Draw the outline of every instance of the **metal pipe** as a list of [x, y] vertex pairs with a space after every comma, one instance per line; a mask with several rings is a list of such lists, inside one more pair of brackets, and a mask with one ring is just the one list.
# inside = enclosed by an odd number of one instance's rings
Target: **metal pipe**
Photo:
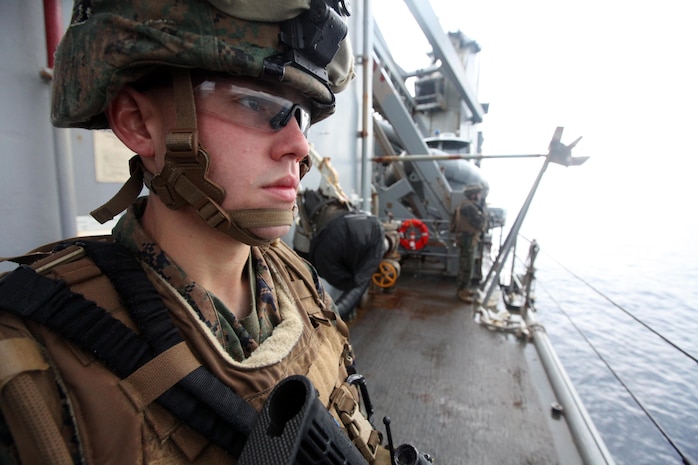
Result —
[[404, 73], [403, 77], [406, 79], [412, 77], [419, 77], [433, 73], [441, 69], [441, 65], [437, 65], [429, 67], [426, 68], [418, 69], [414, 71]]
[[423, 155], [405, 155], [385, 156], [375, 157], [369, 160], [375, 163], [379, 163], [417, 161], [426, 161], [433, 160], [437, 161], [444, 160], [471, 160], [517, 158], [532, 158], [545, 157], [548, 155], [542, 154], [501, 155], [452, 154], [444, 154], [430, 155], [427, 154]]
[[373, 117], [372, 113], [373, 105], [373, 68], [374, 64], [373, 55], [373, 28], [374, 22], [372, 12], [371, 0], [364, 0], [363, 17], [363, 80], [362, 84], [363, 88], [362, 97], [362, 132], [361, 130], [362, 144], [361, 181], [362, 210], [367, 212], [371, 211], [370, 205], [371, 201], [371, 169], [370, 160], [374, 151], [373, 128]]
[[518, 241], [516, 239], [512, 247], [512, 251], [511, 256], [512, 254], [511, 267], [511, 271], [510, 273], [511, 277], [509, 285], [512, 286], [513, 283], [516, 275], [515, 276], [516, 264], [516, 258]]
[[61, 6], [60, 0], [43, 0], [44, 13], [45, 33], [46, 42], [47, 64], [47, 69], [53, 69], [54, 63], [55, 52], [60, 41], [63, 33]]
[[[73, 237], [77, 235], [77, 206], [75, 189], [70, 130], [53, 127], [53, 136], [56, 174], [58, 190], [58, 197], [61, 226], [61, 234], [65, 237]], [[63, 33], [61, 6], [60, 0], [44, 0], [44, 17], [47, 53], [47, 68], [41, 73], [45, 78], [50, 79], [52, 75], [52, 69], [54, 65], [54, 55]]]
[[72, 147], [71, 140], [71, 132], [69, 129], [53, 127], [54, 148], [56, 167], [56, 173], [58, 186], [61, 229], [63, 237], [73, 237], [77, 235], [77, 207], [73, 167]]
[[565, 418], [585, 464], [590, 465], [604, 464], [611, 465], [615, 463], [612, 457], [576, 391], [554, 350], [544, 328], [537, 321], [533, 312], [527, 312], [526, 323], [531, 330], [533, 341], [539, 356], [558, 400], [562, 405]]
[[472, 114], [470, 119], [475, 123], [482, 123], [485, 112], [475, 93], [470, 87], [463, 68], [454, 47], [446, 33], [442, 30], [438, 19], [429, 1], [425, 0], [405, 0], [405, 2], [433, 48], [434, 55], [442, 61], [441, 73], [450, 79], [455, 86], [462, 99]]
[[525, 321], [528, 317], [529, 308], [532, 306], [532, 301], [531, 297], [532, 285], [535, 278], [535, 263], [539, 249], [539, 247], [535, 239], [530, 242], [529, 251], [528, 264], [524, 280], [524, 291], [525, 301], [522, 307], [521, 316]]
[[507, 237], [494, 263], [490, 269], [487, 276], [482, 284], [482, 290], [489, 284], [485, 297], [481, 302], [487, 303], [491, 297], [495, 288], [498, 284], [498, 279], [503, 265], [506, 260], [513, 245], [514, 244], [540, 182], [550, 162], [549, 156], [543, 164], [539, 173]]

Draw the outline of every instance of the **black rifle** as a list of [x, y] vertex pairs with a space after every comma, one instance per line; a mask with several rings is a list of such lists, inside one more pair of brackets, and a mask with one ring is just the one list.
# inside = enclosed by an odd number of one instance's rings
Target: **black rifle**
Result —
[[[317, 392], [309, 379], [300, 375], [293, 375], [279, 382], [265, 403], [238, 460], [238, 465], [368, 465], [367, 461], [341, 428], [337, 422], [319, 400]], [[386, 416], [384, 420], [387, 430], [392, 463], [396, 465], [431, 465], [433, 459], [427, 454], [420, 453], [412, 444], [406, 443], [393, 450], [392, 436], [390, 430], [390, 419]]]

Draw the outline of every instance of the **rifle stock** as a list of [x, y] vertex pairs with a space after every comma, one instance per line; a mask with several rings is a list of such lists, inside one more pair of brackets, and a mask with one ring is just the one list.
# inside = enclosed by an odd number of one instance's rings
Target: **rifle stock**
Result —
[[238, 460], [238, 465], [369, 465], [362, 455], [319, 400], [315, 389], [310, 381], [305, 376], [293, 375], [280, 382], [274, 389], [265, 403], [258, 419]]

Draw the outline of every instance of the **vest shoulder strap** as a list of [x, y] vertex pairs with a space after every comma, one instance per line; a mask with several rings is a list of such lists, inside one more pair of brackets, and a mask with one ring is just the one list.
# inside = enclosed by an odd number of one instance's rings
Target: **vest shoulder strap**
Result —
[[[146, 393], [132, 396], [139, 405], [155, 398], [168, 410], [195, 430], [234, 455], [238, 455], [257, 416], [255, 410], [192, 357], [185, 370], [172, 371], [177, 375], [166, 384], [145, 385], [139, 381], [143, 376], [135, 375], [141, 368], [147, 371], [149, 361], [154, 368], [172, 361], [167, 352], [183, 342], [161, 299], [139, 263], [126, 249], [114, 242], [82, 242], [76, 247], [65, 247], [65, 255], [86, 254], [109, 279], [141, 332], [136, 333], [114, 317], [96, 303], [71, 290], [63, 278], [71, 279], [72, 262], [65, 258], [55, 280], [39, 273], [49, 267], [56, 267], [61, 258], [60, 253], [40, 260], [29, 266], [23, 265], [0, 279], [0, 310], [43, 325], [90, 353], [107, 366], [119, 377], [129, 379], [125, 386], [144, 388]], [[76, 275], [84, 275], [80, 272], [83, 265], [75, 265]], [[189, 350], [184, 343], [178, 348]]]

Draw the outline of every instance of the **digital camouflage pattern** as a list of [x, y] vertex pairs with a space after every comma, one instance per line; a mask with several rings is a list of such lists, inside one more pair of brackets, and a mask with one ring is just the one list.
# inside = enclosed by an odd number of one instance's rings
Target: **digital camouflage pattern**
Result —
[[471, 287], [475, 274], [475, 235], [471, 233], [462, 233], [458, 239], [459, 252], [459, 266], [457, 278], [457, 290], [467, 289]]
[[248, 317], [241, 321], [214, 295], [190, 279], [182, 269], [168, 257], [166, 253], [152, 240], [142, 228], [138, 220], [144, 209], [147, 200], [143, 197], [127, 211], [113, 230], [114, 237], [123, 245], [167, 280], [169, 284], [181, 294], [229, 354], [237, 361], [244, 360], [271, 335], [273, 328], [281, 322], [281, 315], [276, 301], [272, 276], [260, 250], [254, 246], [251, 250], [251, 264], [254, 271], [254, 283], [256, 311], [252, 311]]
[[[244, 76], [258, 77], [262, 75], [264, 59], [284, 51], [278, 39], [279, 23], [247, 21], [222, 12], [203, 0], [176, 2], [169, 0], [77, 0], [74, 5], [71, 23], [56, 53], [52, 103], [52, 123], [59, 127], [108, 128], [104, 111], [110, 101], [122, 87], [143, 77], [162, 66], [193, 68]], [[313, 99], [312, 121], [316, 122], [330, 115], [334, 110], [334, 91], [340, 91], [353, 76], [353, 60], [349, 46], [345, 43], [328, 67], [329, 79], [326, 83], [304, 71], [287, 66], [283, 81]]]

